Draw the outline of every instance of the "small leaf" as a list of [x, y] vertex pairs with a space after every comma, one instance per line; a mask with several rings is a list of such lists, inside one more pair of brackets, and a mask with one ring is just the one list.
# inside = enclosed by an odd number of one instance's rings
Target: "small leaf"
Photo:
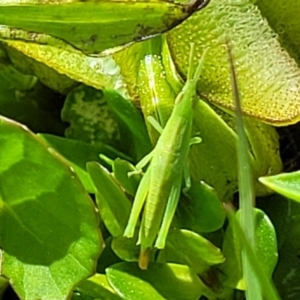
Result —
[[188, 197], [179, 202], [179, 207], [176, 214], [181, 223], [181, 227], [195, 231], [199, 233], [204, 232], [210, 232], [215, 231], [219, 229], [223, 226], [226, 216], [225, 211], [220, 200], [213, 189], [202, 181], [200, 182], [192, 179], [191, 188], [187, 191]]
[[93, 300], [97, 299], [106, 300], [119, 300], [123, 299], [121, 298], [117, 295], [109, 284], [107, 280], [106, 275], [102, 274], [95, 274], [95, 275], [82, 282], [82, 283], [75, 287], [75, 288], [73, 292], [72, 300]]
[[277, 175], [265, 177], [260, 177], [259, 180], [261, 182], [271, 189], [280, 194], [295, 201], [300, 202], [300, 171], [289, 173], [284, 173]]
[[21, 299], [66, 299], [75, 284], [93, 274], [95, 263], [102, 246], [102, 242], [98, 226], [99, 221], [92, 201], [84, 190], [82, 185], [63, 158], [54, 151], [50, 151], [44, 143], [24, 126], [1, 117], [0, 122], [0, 211], [0, 243], [4, 253], [2, 264], [2, 273], [9, 279], [12, 286]]
[[194, 270], [197, 274], [201, 274], [207, 270], [210, 266], [223, 263], [225, 259], [220, 250], [216, 247], [209, 241], [201, 236], [191, 231], [175, 229], [170, 231], [167, 238], [167, 243], [162, 253], [164, 258], [168, 262], [173, 262], [185, 264]]
[[[255, 231], [256, 253], [263, 267], [263, 270], [270, 279], [278, 260], [276, 232], [271, 222], [266, 214], [262, 211], [256, 208], [254, 210]], [[223, 244], [223, 253], [226, 259], [222, 267], [222, 269], [225, 275], [224, 284], [234, 288], [236, 288], [244, 290], [245, 288], [242, 272], [241, 249], [238, 238], [231, 225], [229, 225], [226, 232]], [[239, 218], [240, 212], [238, 211], [235, 218]]]
[[141, 179], [141, 174], [133, 174], [129, 176], [129, 172], [136, 171], [136, 168], [131, 164], [128, 161], [121, 159], [118, 158], [114, 160], [113, 166], [113, 170], [114, 176], [119, 183], [125, 190], [129, 195], [134, 196], [137, 190], [139, 183]]
[[124, 233], [124, 232], [131, 209], [131, 203], [117, 184], [112, 177], [108, 171], [99, 164], [95, 162], [91, 162], [87, 164], [87, 169], [97, 189], [96, 200], [100, 215], [103, 221], [107, 228], [113, 236], [118, 236]]
[[154, 263], [149, 265], [148, 270], [141, 270], [136, 263], [120, 263], [110, 267], [106, 270], [108, 281], [122, 298], [134, 300], [161, 300], [165, 299], [172, 300], [177, 300], [181, 299], [190, 300], [198, 300], [202, 294], [203, 284], [193, 270], [183, 265]]

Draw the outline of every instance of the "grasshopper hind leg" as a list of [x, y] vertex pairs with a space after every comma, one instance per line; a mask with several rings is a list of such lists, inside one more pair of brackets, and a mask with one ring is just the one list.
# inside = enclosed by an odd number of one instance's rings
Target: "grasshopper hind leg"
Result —
[[155, 245], [155, 247], [159, 249], [163, 249], [165, 246], [166, 241], [170, 226], [174, 216], [180, 196], [181, 190], [181, 184], [182, 180], [181, 176], [178, 176], [175, 181], [169, 196], [167, 204], [162, 223], [161, 227], [159, 231], [157, 239]]
[[148, 169], [143, 177], [137, 192], [133, 205], [129, 219], [129, 220], [124, 233], [124, 236], [129, 238], [133, 237], [136, 225], [137, 225], [138, 219], [148, 194], [150, 178], [150, 169]]

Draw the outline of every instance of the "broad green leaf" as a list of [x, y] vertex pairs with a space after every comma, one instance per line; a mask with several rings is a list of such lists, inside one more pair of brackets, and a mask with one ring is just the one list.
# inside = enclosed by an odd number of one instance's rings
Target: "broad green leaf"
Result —
[[66, 131], [66, 136], [73, 139], [77, 139], [99, 147], [104, 143], [113, 146], [118, 145], [120, 137], [118, 125], [106, 102], [105, 95], [102, 91], [94, 89], [94, 88], [82, 85], [68, 94], [61, 113], [63, 120], [69, 122], [70, 126]]
[[[235, 131], [234, 118], [230, 115], [220, 110], [215, 111], [203, 101], [199, 101], [196, 107], [194, 121], [194, 130], [202, 137], [202, 142], [192, 147], [190, 155], [191, 162], [191, 173], [194, 179], [205, 181], [217, 191], [220, 198], [227, 200], [238, 189], [237, 184], [237, 155], [236, 151], [237, 135]], [[253, 171], [254, 187], [257, 195], [264, 195], [270, 192], [260, 184], [257, 179], [262, 174], [276, 174], [283, 168], [278, 150], [279, 147], [278, 136], [274, 128], [257, 120], [250, 118], [246, 118], [246, 132], [250, 150], [250, 161]]]
[[267, 187], [284, 196], [293, 200], [300, 202], [300, 171], [289, 173], [284, 173], [272, 176], [264, 177], [259, 178], [259, 181], [266, 185]]
[[201, 274], [208, 270], [210, 266], [219, 264], [223, 263], [225, 259], [221, 252], [219, 248], [215, 247], [211, 242], [199, 235], [191, 231], [185, 230], [175, 229], [170, 231], [167, 238], [167, 242], [166, 246], [163, 251], [163, 255], [162, 256], [165, 261], [179, 263], [187, 265], [194, 270], [197, 274]]
[[267, 19], [269, 24], [273, 29], [277, 33], [281, 43], [298, 62], [300, 53], [299, 48], [299, 37], [300, 27], [299, 23], [300, 5], [298, 1], [289, 0], [278, 2], [275, 0], [262, 0], [253, 2], [257, 5], [261, 12], [263, 16]]
[[176, 214], [181, 223], [181, 227], [187, 229], [198, 232], [198, 233], [205, 232], [211, 232], [220, 229], [223, 225], [226, 217], [224, 207], [223, 209], [222, 203], [212, 188], [203, 182], [199, 182], [192, 180], [191, 188], [187, 192], [188, 196], [180, 201], [177, 209]]
[[[86, 164], [91, 161], [102, 162], [99, 157], [99, 153], [102, 153], [110, 157], [116, 158], [122, 156], [122, 154], [113, 148], [108, 146], [104, 144], [100, 144], [99, 147], [94, 146], [84, 142], [78, 140], [68, 139], [52, 135], [46, 134], [38, 134], [38, 136], [46, 141], [50, 147], [54, 149], [63, 156], [74, 169], [79, 178], [83, 184], [86, 190], [90, 193], [95, 193], [96, 189], [86, 169]], [[122, 160], [120, 159], [116, 159], [117, 161]], [[76, 151], [73, 150], [76, 149]]]
[[[85, 188], [85, 190], [91, 193], [95, 193], [96, 189], [86, 169], [86, 163], [92, 161], [96, 161], [100, 162], [99, 155], [99, 151], [96, 147], [86, 143], [76, 140], [68, 139], [46, 134], [37, 135], [42, 138], [48, 145], [63, 156], [69, 163], [74, 169]], [[103, 145], [101, 153], [105, 151], [105, 145]], [[76, 149], [76, 151], [73, 150]]]
[[36, 76], [42, 83], [49, 87], [53, 90], [63, 94], [67, 93], [79, 84], [60, 72], [52, 68], [50, 68], [41, 61], [35, 59], [38, 54], [43, 56], [43, 60], [51, 59], [53, 65], [54, 61], [54, 57], [58, 55], [50, 55], [50, 51], [47, 53], [40, 51], [37, 54], [36, 47], [32, 46], [23, 42], [15, 41], [10, 42], [12, 43], [4, 44], [4, 49], [6, 49], [8, 55], [14, 66], [22, 73]]
[[[61, 46], [63, 45], [51, 37], [55, 37], [70, 44], [74, 47], [90, 54], [100, 53], [104, 50], [136, 41], [167, 31], [180, 23], [203, 5], [203, 0], [186, 2], [148, 1], [137, 1], [133, 2], [127, 1], [87, 1], [81, 2], [76, 0], [66, 1], [59, 1], [57, 4], [50, 1], [29, 0], [21, 2], [13, 0], [11, 1], [2, 1], [0, 13], [0, 24], [11, 26], [10, 31], [6, 35], [2, 34], [2, 38], [8, 38], [12, 39], [16, 37], [16, 28], [24, 30], [19, 34], [18, 39], [22, 39], [33, 42], [46, 44], [51, 43], [55, 46]], [[29, 34], [33, 32], [42, 34]]]
[[[228, 61], [225, 43], [226, 39], [230, 40], [233, 45], [239, 83], [239, 87], [243, 100], [243, 109], [246, 114], [275, 125], [281, 125], [295, 123], [300, 120], [300, 109], [299, 100], [300, 72], [296, 62], [282, 46], [275, 31], [271, 29], [268, 23], [256, 5], [250, 0], [212, 0], [206, 9], [195, 14], [181, 25], [168, 33], [167, 37], [172, 56], [180, 74], [187, 74], [189, 46], [190, 42], [195, 42], [199, 57], [206, 48], [210, 49], [206, 58], [207, 62], [198, 85], [198, 91], [210, 101], [226, 108], [233, 109], [234, 105], [232, 99], [231, 88], [228, 82]], [[288, 12], [298, 19], [297, 10]], [[281, 14], [280, 5], [273, 8], [277, 10], [277, 14]]]
[[34, 74], [47, 85], [61, 92], [66, 93], [78, 82], [82, 82], [97, 89], [110, 88], [116, 90], [122, 95], [127, 96], [127, 90], [120, 73], [120, 68], [116, 63], [113, 57], [109, 56], [97, 57], [93, 57], [87, 56], [78, 51], [73, 52], [47, 45], [34, 44], [16, 40], [6, 40], [4, 44], [8, 54], [14, 63], [22, 72], [26, 73], [30, 72]]
[[0, 198], [1, 202], [0, 221], [1, 238], [0, 243], [4, 253], [2, 264], [2, 274], [8, 278], [12, 286], [21, 299], [66, 299], [74, 285], [92, 274], [95, 267], [95, 262], [101, 249], [102, 243], [98, 225], [98, 219], [93, 203], [84, 190], [82, 185], [70, 168], [59, 154], [52, 150], [24, 126], [2, 117], [0, 121]]
[[103, 221], [110, 233], [114, 236], [118, 236], [124, 233], [124, 230], [128, 220], [131, 208], [131, 203], [117, 184], [108, 171], [99, 164], [95, 162], [91, 162], [87, 164], [87, 169], [97, 189], [96, 200], [100, 215]]
[[[271, 277], [278, 259], [277, 248], [277, 242], [275, 229], [267, 215], [262, 211], [256, 208], [254, 210], [255, 232], [256, 254], [262, 264], [263, 270], [269, 279]], [[226, 231], [222, 250], [226, 260], [222, 266], [222, 269], [225, 275], [224, 284], [237, 289], [245, 289], [245, 287], [242, 272], [241, 249], [237, 235], [232, 226], [230, 224]], [[240, 218], [240, 211], [237, 211], [236, 218]]]
[[134, 300], [138, 300], [142, 299], [147, 300], [161, 300], [165, 299], [172, 300], [182, 299], [189, 300], [197, 300], [201, 296], [204, 289], [203, 284], [193, 271], [193, 270], [183, 265], [154, 263], [149, 266], [148, 270], [141, 270], [136, 263], [120, 263], [109, 267], [106, 271], [108, 280], [115, 290], [122, 298]]
[[292, 213], [291, 208], [295, 209], [298, 204], [292, 201], [286, 201], [286, 198], [278, 194], [274, 193], [266, 197], [256, 197], [256, 206], [261, 210], [265, 212], [265, 213], [270, 219], [276, 231], [277, 244], [279, 251], [279, 262], [281, 256], [280, 252], [280, 248], [282, 244], [286, 241], [287, 237], [287, 229], [291, 222], [292, 221], [291, 214]]
[[102, 274], [95, 274], [95, 275], [82, 282], [82, 283], [75, 287], [74, 292], [73, 290], [72, 300], [93, 300], [97, 299], [106, 300], [121, 300], [122, 298], [117, 295], [109, 284], [107, 280], [106, 275]]

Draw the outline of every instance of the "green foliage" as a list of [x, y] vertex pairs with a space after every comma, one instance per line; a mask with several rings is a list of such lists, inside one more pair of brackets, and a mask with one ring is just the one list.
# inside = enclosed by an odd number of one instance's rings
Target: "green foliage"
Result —
[[[274, 4], [274, 0], [213, 0], [202, 10], [205, 2], [129, 1], [27, 1], [3, 0], [0, 5], [0, 261], [0, 300], [8, 300], [12, 297], [29, 300], [156, 299], [181, 300], [214, 299], [231, 300], [244, 299], [279, 299], [276, 288], [282, 299], [300, 299], [299, 232], [299, 171], [282, 173], [282, 155], [279, 151], [279, 136], [272, 124], [278, 125], [294, 123], [300, 119], [299, 102], [300, 84], [298, 35], [300, 31], [298, 19], [300, 6], [292, 0]], [[166, 171], [175, 174], [181, 166], [189, 166], [191, 186], [188, 190], [180, 176], [167, 182], [179, 192], [179, 203], [173, 218], [165, 218], [170, 225], [164, 249], [152, 249], [149, 254], [149, 268], [143, 271], [137, 266], [140, 258], [139, 232], [144, 224], [138, 216], [132, 238], [125, 237], [124, 233], [137, 191], [141, 188], [144, 194], [149, 188], [155, 193], [166, 188], [160, 167], [172, 153], [170, 136], [174, 135], [175, 145], [182, 145], [181, 134], [175, 134], [175, 125], [163, 130], [174, 111], [174, 100], [185, 85], [184, 91], [193, 94], [194, 90], [185, 86], [189, 62], [190, 42], [195, 42], [194, 70], [205, 49], [209, 49], [197, 88], [193, 109], [192, 128], [185, 136], [187, 141], [201, 138], [201, 143], [184, 143], [189, 153], [173, 164], [166, 164]], [[233, 88], [241, 95], [243, 114], [244, 140], [237, 129], [229, 77], [228, 58], [225, 42], [231, 40], [239, 85]], [[154, 167], [155, 183], [149, 186], [145, 176], [150, 169], [144, 164], [142, 170], [135, 166], [157, 146], [161, 136], [149, 121], [156, 119], [164, 137], [165, 146]], [[253, 181], [253, 204], [250, 200], [250, 181]], [[237, 162], [238, 150], [244, 156]], [[243, 199], [236, 202], [238, 191]], [[274, 191], [282, 195], [269, 195]]]
[[60, 155], [48, 148], [41, 140], [22, 125], [2, 117], [0, 121], [0, 129], [1, 133], [0, 142], [2, 151], [0, 156], [1, 200], [1, 216], [0, 220], [2, 257], [2, 274], [7, 277], [15, 290], [21, 298], [28, 299], [46, 298], [51, 299], [65, 299], [74, 285], [93, 273], [95, 259], [98, 257], [102, 243], [98, 226], [98, 219], [92, 202], [76, 175]]

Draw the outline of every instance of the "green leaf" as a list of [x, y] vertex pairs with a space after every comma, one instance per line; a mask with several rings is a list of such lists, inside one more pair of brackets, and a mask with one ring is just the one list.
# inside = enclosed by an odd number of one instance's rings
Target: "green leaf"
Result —
[[[259, 3], [262, 1], [241, 0], [237, 2], [230, 0], [211, 0], [206, 9], [195, 14], [181, 25], [167, 33], [167, 37], [172, 56], [180, 74], [187, 74], [188, 62], [188, 57], [190, 42], [195, 42], [196, 52], [200, 54], [206, 49], [210, 48], [206, 60], [206, 64], [198, 84], [198, 92], [210, 101], [225, 108], [234, 109], [231, 88], [228, 82], [228, 59], [225, 45], [226, 39], [230, 39], [234, 48], [239, 86], [244, 102], [243, 109], [246, 114], [272, 124], [281, 125], [295, 123], [300, 120], [300, 89], [294, 87], [300, 86], [300, 76], [298, 64], [289, 54], [287, 49], [283, 48], [276, 32], [272, 29], [262, 13], [253, 2]], [[274, 1], [268, 1], [268, 6], [273, 6], [272, 11], [276, 10], [276, 14], [268, 12], [277, 23], [277, 17], [283, 13], [281, 8], [285, 7], [285, 19], [291, 19], [298, 20], [299, 12], [299, 4], [291, 0], [274, 6]], [[281, 29], [290, 26], [280, 21]], [[290, 41], [299, 39], [293, 36]], [[293, 27], [299, 29], [299, 24]]]
[[2, 273], [9, 279], [12, 286], [22, 299], [66, 299], [74, 285], [92, 274], [102, 245], [95, 208], [91, 200], [84, 190], [80, 182], [60, 155], [51, 149], [25, 127], [17, 123], [1, 117], [0, 122], [0, 201], [1, 205], [0, 216], [0, 243], [4, 253], [2, 264]]
[[[256, 208], [254, 210], [255, 232], [256, 254], [262, 265], [263, 270], [269, 279], [271, 277], [278, 259], [277, 248], [277, 242], [275, 229], [267, 215], [262, 211]], [[241, 249], [237, 235], [234, 230], [231, 224], [226, 231], [223, 246], [223, 253], [226, 259], [222, 267], [222, 269], [225, 275], [224, 284], [234, 288], [245, 289], [245, 287], [242, 272]], [[236, 218], [240, 218], [240, 211], [237, 211]]]
[[124, 233], [125, 227], [127, 224], [131, 208], [131, 203], [117, 184], [108, 171], [99, 164], [95, 162], [91, 162], [87, 164], [87, 169], [97, 189], [96, 200], [100, 215], [103, 221], [110, 233], [114, 236], [118, 236]]
[[150, 264], [148, 270], [141, 270], [136, 263], [120, 263], [110, 267], [106, 270], [108, 281], [122, 298], [136, 300], [144, 299], [145, 300], [161, 300], [165, 299], [172, 300], [177, 300], [181, 299], [190, 300], [198, 300], [202, 293], [203, 288], [203, 284], [193, 271], [193, 270], [184, 265], [168, 264], [162, 264], [156, 263]]
[[295, 201], [300, 202], [300, 171], [289, 173], [284, 173], [272, 176], [264, 177], [260, 177], [259, 180], [261, 182], [271, 189], [280, 194]]
[[[54, 4], [50, 1], [41, 2], [33, 0], [28, 0], [21, 3], [13, 0], [11, 1], [6, 1], [1, 5], [0, 14], [0, 24], [11, 26], [11, 32], [6, 32], [6, 35], [2, 34], [2, 38], [8, 38], [12, 39], [16, 37], [16, 32], [20, 35], [16, 38], [42, 44], [52, 43], [55, 46], [62, 46], [62, 43], [50, 37], [55, 37], [70, 44], [74, 47], [90, 54], [100, 53], [104, 50], [139, 40], [167, 31], [181, 22], [195, 11], [201, 8], [203, 1], [201, 0], [184, 3], [180, 2], [154, 1], [138, 1], [134, 2], [126, 1], [86, 1], [82, 2], [74, 0], [72, 1], [62, 1]], [[44, 34], [30, 34], [31, 32], [42, 33]], [[22, 32], [16, 30], [16, 27], [22, 29]]]
[[288, 214], [283, 214], [282, 211], [278, 213], [285, 222], [284, 227], [282, 230], [283, 237], [282, 242], [279, 246], [279, 258], [278, 263], [274, 272], [273, 279], [278, 291], [283, 299], [288, 299], [295, 300], [299, 299], [300, 295], [299, 283], [300, 269], [299, 259], [300, 247], [300, 207], [299, 203], [291, 201], [285, 201], [285, 199], [280, 199], [281, 202], [288, 203]]
[[[68, 139], [46, 134], [38, 134], [38, 136], [44, 140], [48, 145], [63, 156], [74, 169], [74, 170], [84, 186], [86, 191], [91, 193], [95, 193], [96, 189], [86, 169], [86, 163], [92, 161], [96, 161], [100, 162], [99, 155], [99, 149], [87, 143], [82, 142], [77, 140]], [[105, 146], [103, 146], [103, 153], [105, 150]], [[76, 151], [73, 150], [76, 149]]]
[[162, 257], [168, 262], [174, 262], [183, 264], [187, 265], [194, 270], [197, 274], [201, 274], [208, 270], [210, 266], [223, 263], [225, 259], [221, 252], [219, 248], [215, 247], [211, 242], [199, 235], [191, 231], [185, 230], [175, 229], [170, 231], [167, 238], [167, 242], [166, 246], [162, 252]]
[[84, 281], [80, 284], [76, 286], [73, 292], [72, 300], [93, 300], [97, 299], [106, 300], [121, 300], [122, 298], [117, 295], [109, 284], [107, 280], [106, 275], [102, 274], [95, 274], [95, 275]]
[[132, 238], [127, 238], [123, 236], [120, 236], [113, 238], [112, 245], [111, 244], [112, 249], [116, 255], [120, 258], [125, 261], [138, 261], [139, 256], [140, 252], [140, 247], [137, 243], [138, 237], [137, 232], [135, 232], [135, 236]]
[[300, 28], [299, 24], [300, 4], [298, 1], [288, 0], [279, 3], [275, 0], [262, 0], [258, 1], [255, 1], [255, 5], [257, 5], [260, 10], [262, 14], [268, 21], [268, 23], [275, 32], [277, 33], [281, 43], [299, 63], [299, 56], [300, 52], [299, 49], [299, 32]]
[[53, 57], [54, 57], [61, 53], [53, 53], [54, 55], [49, 54], [52, 52], [44, 53], [41, 51], [37, 52], [35, 47], [19, 41], [8, 43], [3, 43], [3, 44], [12, 63], [20, 72], [36, 76], [42, 83], [49, 87], [53, 90], [63, 94], [67, 93], [79, 84], [68, 77], [57, 70], [50, 68], [45, 64], [37, 59], [38, 55], [43, 55], [43, 60], [51, 59], [53, 65], [54, 61]]
[[113, 89], [125, 96], [128, 94], [120, 72], [120, 68], [111, 56], [95, 57], [87, 56], [78, 51], [73, 52], [47, 45], [42, 45], [24, 42], [16, 40], [7, 40], [4, 42], [7, 46], [5, 48], [12, 61], [19, 70], [26, 73], [32, 73], [40, 79], [45, 84], [63, 93], [67, 93], [78, 81], [101, 90], [105, 87]]
[[152, 147], [143, 118], [138, 110], [129, 99], [126, 99], [117, 93], [111, 90], [103, 90], [103, 95], [107, 102], [108, 106], [113, 113], [119, 125], [120, 133], [122, 138], [121, 140], [123, 149], [127, 149], [128, 154], [135, 158], [136, 162], [141, 159], [152, 150]]
[[220, 200], [213, 189], [202, 181], [200, 182], [196, 181], [192, 179], [191, 188], [187, 191], [188, 196], [180, 201], [176, 214], [181, 223], [181, 227], [187, 229], [198, 232], [198, 233], [205, 232], [210, 232], [215, 231], [219, 229], [223, 226], [226, 216], [225, 211]]
[[136, 171], [136, 168], [131, 164], [128, 161], [121, 159], [118, 158], [114, 160], [113, 165], [113, 173], [115, 178], [128, 194], [134, 197], [136, 193], [139, 184], [142, 176], [140, 173], [137, 174], [133, 174], [129, 176], [129, 173], [132, 172]]

